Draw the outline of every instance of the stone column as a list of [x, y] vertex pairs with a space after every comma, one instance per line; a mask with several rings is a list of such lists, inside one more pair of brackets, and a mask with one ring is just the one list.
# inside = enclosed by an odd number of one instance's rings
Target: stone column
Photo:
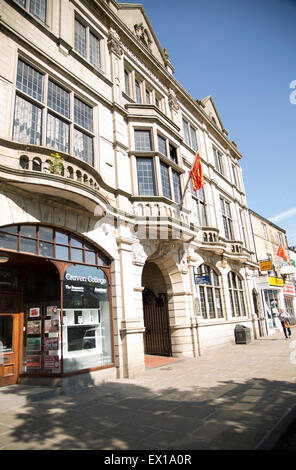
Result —
[[140, 289], [141, 286], [135, 286], [136, 280], [142, 278], [135, 271], [135, 267], [133, 264], [133, 251], [132, 246], [136, 240], [118, 236], [117, 240], [119, 256], [120, 270], [121, 294], [121, 319], [118, 323], [121, 342], [120, 347], [122, 376], [126, 378], [134, 377], [145, 370], [144, 358], [143, 335], [144, 331], [143, 318], [137, 316], [137, 312], [139, 292], [135, 291], [135, 287]]

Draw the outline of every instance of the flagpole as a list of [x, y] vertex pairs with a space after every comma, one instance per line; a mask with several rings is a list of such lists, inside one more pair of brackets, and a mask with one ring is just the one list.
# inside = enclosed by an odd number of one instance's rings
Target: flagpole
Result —
[[187, 181], [182, 195], [179, 205], [180, 209], [181, 209], [185, 195], [186, 192], [189, 184], [190, 178], [191, 177], [190, 174], [191, 170], [190, 169]]

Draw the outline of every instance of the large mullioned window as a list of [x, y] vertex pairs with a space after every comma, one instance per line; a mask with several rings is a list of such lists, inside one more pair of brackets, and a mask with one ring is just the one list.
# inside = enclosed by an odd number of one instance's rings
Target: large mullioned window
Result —
[[242, 281], [237, 273], [230, 271], [228, 275], [229, 290], [232, 310], [232, 316], [245, 316], [246, 312], [244, 294], [243, 286]]
[[75, 18], [74, 46], [75, 51], [79, 53], [82, 57], [89, 61], [89, 63], [95, 67], [96, 69], [101, 70], [102, 66], [101, 57], [101, 39], [92, 32], [89, 27], [85, 25], [81, 22]]
[[223, 311], [221, 298], [221, 294], [220, 277], [213, 268], [205, 264], [204, 264], [194, 269], [195, 273], [195, 281], [199, 290], [200, 298], [200, 305], [202, 316], [206, 319], [223, 318]]
[[47, 75], [42, 73], [19, 58], [17, 70], [15, 108], [13, 126], [13, 140], [28, 144], [43, 145], [67, 153], [71, 153], [93, 166], [93, 109]]

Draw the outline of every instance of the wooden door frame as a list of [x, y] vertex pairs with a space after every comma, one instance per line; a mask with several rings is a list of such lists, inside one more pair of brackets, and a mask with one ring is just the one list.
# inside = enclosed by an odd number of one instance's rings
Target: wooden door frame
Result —
[[[18, 313], [16, 312], [1, 313], [0, 311], [0, 317], [12, 317], [13, 321], [12, 332], [12, 353], [3, 353], [4, 357], [10, 354], [15, 354], [15, 362], [14, 360], [15, 368], [15, 373], [12, 375], [7, 377], [7, 379], [0, 377], [0, 382], [0, 386], [6, 386], [18, 383], [18, 378], [21, 372], [22, 364], [22, 358], [23, 350], [22, 346], [23, 334], [23, 321], [24, 317], [23, 312]], [[3, 362], [3, 366], [1, 363], [1, 367], [5, 366]]]

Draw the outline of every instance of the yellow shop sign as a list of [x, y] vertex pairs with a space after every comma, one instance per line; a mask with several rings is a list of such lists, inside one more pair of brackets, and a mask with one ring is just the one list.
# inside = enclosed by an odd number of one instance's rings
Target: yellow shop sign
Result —
[[272, 270], [273, 268], [272, 261], [268, 260], [264, 261], [261, 261], [260, 264], [260, 270], [263, 271]]
[[283, 279], [278, 278], [274, 277], [268, 277], [269, 283], [269, 285], [274, 286], [276, 286], [283, 287], [284, 283]]

